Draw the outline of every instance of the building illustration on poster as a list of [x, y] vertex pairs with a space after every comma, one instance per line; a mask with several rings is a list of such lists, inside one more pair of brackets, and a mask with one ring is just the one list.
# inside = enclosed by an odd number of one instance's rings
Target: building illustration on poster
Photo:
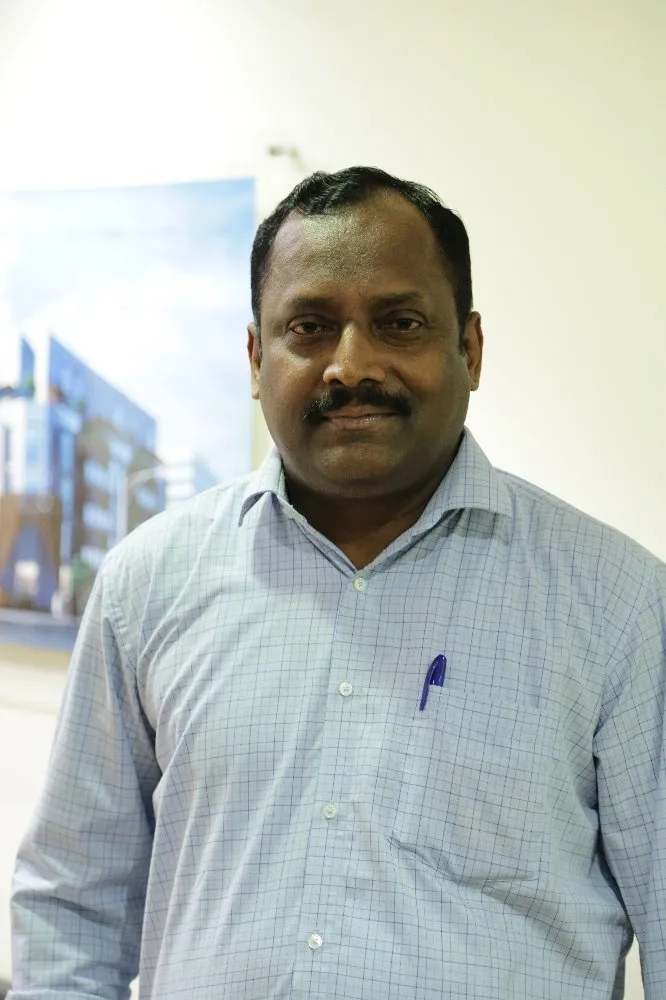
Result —
[[[236, 200], [235, 240], [221, 218], [203, 238], [200, 225], [204, 206], [230, 204], [222, 183], [205, 185], [176, 185], [159, 192], [146, 188], [149, 218], [132, 216], [131, 230], [123, 232], [120, 249], [135, 256], [131, 278], [119, 283], [119, 253], [108, 254], [109, 231], [91, 224], [82, 245], [76, 246], [55, 301], [44, 295], [29, 314], [18, 317], [11, 272], [4, 271], [4, 315], [11, 311], [14, 324], [0, 336], [0, 607], [46, 611], [60, 615], [81, 614], [104, 555], [138, 525], [166, 508], [250, 467], [250, 411], [244, 428], [237, 412], [247, 403], [245, 362], [236, 317], [247, 318], [248, 285], [235, 282], [236, 296], [202, 304], [196, 293], [224, 282], [225, 270], [246, 268], [254, 225], [250, 182], [244, 182]], [[116, 309], [130, 296], [134, 301], [123, 312], [125, 363], [113, 365], [108, 342], [95, 339], [110, 283], [114, 287]], [[83, 251], [89, 253], [97, 240], [100, 269], [72, 309], [71, 282], [68, 308], [62, 308], [63, 292]], [[163, 261], [154, 241], [137, 251], [137, 232], [156, 229], [156, 216], [170, 215], [175, 200], [181, 219], [167, 241]], [[156, 266], [190, 290], [175, 303], [171, 288], [155, 303]], [[187, 329], [187, 350], [164, 355], [165, 314], [172, 329]], [[38, 275], [43, 266], [33, 240], [30, 255], [23, 255], [23, 268]], [[99, 204], [113, 192], [83, 192], [83, 201]], [[5, 249], [21, 243], [16, 232], [3, 234]], [[188, 364], [199, 372], [197, 390], [186, 374]], [[136, 301], [147, 288], [153, 311]], [[234, 351], [224, 339], [225, 324], [234, 343]], [[142, 324], [140, 341], [136, 338], [137, 316]], [[123, 335], [118, 332], [115, 345], [122, 351]], [[234, 433], [232, 448], [224, 437]], [[53, 249], [53, 232], [45, 242]]]
[[[80, 589], [99, 567], [105, 554], [125, 533], [164, 508], [164, 485], [153, 475], [131, 497], [125, 485], [135, 473], [156, 469], [156, 421], [45, 331], [38, 331], [30, 341], [22, 335], [20, 342], [21, 366], [18, 397], [7, 390], [2, 411], [3, 445], [0, 460], [0, 603], [49, 610], [57, 596], [69, 595], [75, 614], [81, 600]], [[128, 512], [121, 510], [123, 498], [128, 500]]]

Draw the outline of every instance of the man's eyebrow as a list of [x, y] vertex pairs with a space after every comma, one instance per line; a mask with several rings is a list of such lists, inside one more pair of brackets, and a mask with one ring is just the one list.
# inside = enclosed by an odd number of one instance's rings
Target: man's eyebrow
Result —
[[407, 291], [403, 292], [389, 293], [372, 297], [370, 301], [373, 306], [412, 305], [425, 305], [426, 300], [422, 293], [415, 291]]
[[[408, 291], [382, 294], [370, 297], [369, 303], [373, 308], [405, 305], [425, 306], [425, 298], [419, 291]], [[303, 295], [288, 299], [284, 307], [289, 310], [312, 311], [330, 309], [336, 301], [334, 296], [317, 296]]]
[[311, 311], [324, 310], [331, 307], [334, 301], [333, 297], [301, 295], [303, 296], [296, 296], [287, 300], [284, 304], [284, 309], [291, 311]]

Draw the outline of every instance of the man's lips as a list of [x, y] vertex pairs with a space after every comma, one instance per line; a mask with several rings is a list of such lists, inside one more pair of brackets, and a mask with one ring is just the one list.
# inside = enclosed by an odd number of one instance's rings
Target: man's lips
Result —
[[325, 415], [326, 419], [347, 418], [360, 418], [368, 416], [387, 415], [395, 415], [395, 411], [386, 407], [374, 406], [348, 406], [332, 411]]
[[392, 418], [398, 415], [393, 411], [375, 408], [373, 409], [346, 409], [333, 412], [326, 415], [323, 419], [339, 428], [356, 428], [369, 427], [374, 425], [383, 423], [387, 418]]

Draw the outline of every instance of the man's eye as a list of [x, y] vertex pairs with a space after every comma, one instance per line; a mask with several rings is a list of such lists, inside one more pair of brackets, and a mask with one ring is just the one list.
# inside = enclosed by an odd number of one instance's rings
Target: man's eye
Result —
[[325, 325], [314, 321], [302, 321], [290, 327], [290, 331], [300, 336], [311, 336], [322, 332], [328, 329]]
[[401, 332], [412, 332], [422, 325], [420, 321], [411, 317], [397, 317], [388, 321], [383, 325], [387, 327], [391, 327], [400, 331]]

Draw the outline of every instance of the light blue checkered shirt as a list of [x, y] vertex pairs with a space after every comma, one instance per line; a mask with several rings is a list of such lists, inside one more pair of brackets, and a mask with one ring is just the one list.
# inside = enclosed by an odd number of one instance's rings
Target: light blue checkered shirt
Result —
[[[623, 959], [635, 931], [641, 944], [647, 1000], [666, 998], [666, 789], [663, 730], [666, 665], [666, 566], [634, 542], [518, 478], [494, 469], [467, 430], [455, 461], [417, 523], [360, 572], [289, 504], [279, 455], [273, 451], [258, 473], [204, 494], [141, 527], [107, 557], [81, 627], [40, 805], [19, 851], [14, 891], [14, 1000], [123, 998], [140, 965], [141, 997], [162, 1000], [535, 1000], [614, 1000], [622, 995]], [[418, 708], [427, 668], [438, 652], [448, 658], [444, 685], [430, 685], [424, 711]]]

